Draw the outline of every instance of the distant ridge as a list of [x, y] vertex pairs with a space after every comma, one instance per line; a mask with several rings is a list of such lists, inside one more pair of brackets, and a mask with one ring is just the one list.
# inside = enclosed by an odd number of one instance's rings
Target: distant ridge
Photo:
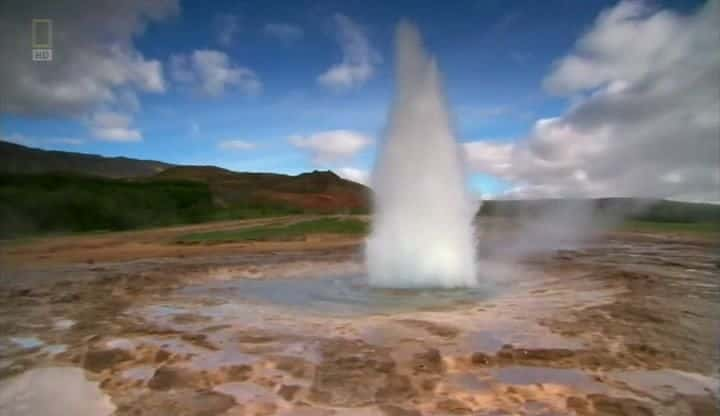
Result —
[[158, 161], [134, 159], [123, 157], [106, 157], [97, 155], [73, 152], [42, 150], [0, 140], [0, 172], [20, 174], [61, 172], [82, 174], [114, 178], [127, 178], [149, 176], [164, 170], [174, 165]]
[[256, 205], [282, 205], [320, 212], [367, 211], [369, 207], [369, 187], [344, 179], [330, 171], [314, 171], [293, 176], [284, 174], [235, 172], [213, 166], [173, 166], [153, 176], [154, 180], [192, 180], [207, 183], [213, 194], [213, 202], [218, 206]]
[[330, 171], [314, 171], [293, 176], [284, 174], [236, 172], [214, 166], [199, 166], [177, 165], [157, 161], [133, 159], [124, 157], [107, 157], [89, 154], [38, 149], [7, 142], [0, 141], [0, 174], [45, 174], [68, 173], [145, 182], [152, 181], [182, 180], [205, 183], [211, 191], [213, 204], [220, 208], [271, 208], [293, 209], [303, 212], [366, 212], [369, 208], [369, 189], [363, 185], [344, 179]]

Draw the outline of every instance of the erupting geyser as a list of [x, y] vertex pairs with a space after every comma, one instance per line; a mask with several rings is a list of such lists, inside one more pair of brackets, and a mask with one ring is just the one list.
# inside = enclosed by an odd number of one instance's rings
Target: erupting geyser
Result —
[[460, 150], [454, 136], [436, 61], [425, 53], [417, 27], [402, 21], [398, 26], [396, 36], [396, 94], [385, 135], [373, 173], [373, 188], [375, 192], [373, 230], [367, 241], [366, 252], [369, 280], [372, 286], [400, 288], [425, 287], [464, 287], [476, 285], [476, 257], [473, 220], [476, 207], [467, 193]]

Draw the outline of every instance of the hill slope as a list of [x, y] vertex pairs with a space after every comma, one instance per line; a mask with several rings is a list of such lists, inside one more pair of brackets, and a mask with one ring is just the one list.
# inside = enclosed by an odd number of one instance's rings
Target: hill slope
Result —
[[223, 207], [237, 207], [277, 205], [320, 212], [367, 211], [369, 207], [369, 189], [363, 185], [343, 179], [331, 171], [315, 171], [294, 176], [269, 173], [239, 173], [212, 166], [174, 166], [150, 178], [154, 180], [190, 180], [199, 181], [208, 185], [213, 194], [213, 200], [216, 205]]
[[97, 155], [71, 152], [41, 150], [3, 141], [0, 141], [0, 172], [15, 174], [62, 172], [99, 176], [113, 178], [122, 178], [146, 176], [152, 175], [173, 165], [157, 161], [142, 160], [120, 157], [105, 157]]

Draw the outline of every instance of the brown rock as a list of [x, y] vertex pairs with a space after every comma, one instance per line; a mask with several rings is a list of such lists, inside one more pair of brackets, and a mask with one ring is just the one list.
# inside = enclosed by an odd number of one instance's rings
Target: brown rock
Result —
[[323, 361], [316, 369], [309, 397], [311, 401], [333, 406], [348, 407], [362, 406], [374, 403], [378, 393], [385, 390], [388, 384], [395, 383], [388, 378], [394, 373], [395, 364], [385, 349], [373, 346], [357, 340], [334, 339], [322, 346]]
[[636, 400], [628, 398], [616, 398], [600, 394], [594, 394], [587, 397], [593, 402], [595, 410], [595, 414], [599, 416], [652, 416], [654, 415], [653, 411]]
[[566, 399], [566, 406], [568, 410], [572, 410], [576, 412], [576, 413], [580, 415], [584, 415], [588, 413], [588, 401], [580, 397], [572, 396]]
[[422, 413], [416, 410], [412, 410], [406, 409], [398, 406], [386, 404], [384, 405], [380, 405], [379, 408], [385, 416], [422, 416]]
[[114, 349], [90, 351], [85, 354], [83, 361], [84, 368], [92, 372], [98, 373], [106, 369], [110, 368], [119, 363], [133, 359], [133, 355], [129, 352], [125, 350], [116, 348]]
[[154, 390], [167, 390], [172, 389], [194, 387], [198, 383], [199, 376], [189, 369], [178, 367], [163, 366], [156, 370], [153, 376], [148, 383], [148, 387]]
[[142, 395], [138, 398], [118, 407], [114, 415], [119, 416], [157, 416], [161, 415], [194, 416], [215, 416], [220, 415], [237, 404], [231, 396], [212, 391], [202, 390], [182, 390], [180, 391], [156, 392], [149, 392]]
[[480, 352], [476, 352], [472, 354], [471, 359], [472, 364], [477, 365], [490, 365], [492, 361], [492, 357], [487, 354]]
[[415, 354], [412, 360], [412, 366], [415, 373], [431, 373], [435, 374], [444, 372], [445, 370], [441, 355], [437, 349], [430, 349], [424, 352]]
[[167, 351], [163, 349], [160, 349], [155, 353], [154, 358], [154, 362], [156, 363], [160, 363], [168, 360], [171, 356], [171, 354]]
[[457, 336], [460, 332], [457, 328], [447, 325], [426, 321], [411, 319], [406, 319], [397, 321], [406, 325], [423, 329], [429, 333], [436, 336], [446, 338], [453, 338]]
[[232, 382], [241, 381], [245, 381], [250, 378], [252, 371], [252, 367], [248, 365], [235, 365], [225, 368], [225, 370], [228, 381], [234, 381]]
[[443, 412], [447, 412], [451, 414], [470, 414], [473, 410], [467, 406], [462, 402], [456, 399], [446, 399], [437, 403], [437, 409]]
[[378, 402], [396, 402], [400, 400], [404, 400], [415, 396], [416, 394], [408, 377], [403, 375], [391, 374], [387, 378], [386, 385], [377, 392], [375, 397]]
[[280, 396], [287, 401], [292, 401], [292, 400], [296, 394], [300, 389], [300, 386], [294, 385], [282, 385], [278, 391], [278, 395]]

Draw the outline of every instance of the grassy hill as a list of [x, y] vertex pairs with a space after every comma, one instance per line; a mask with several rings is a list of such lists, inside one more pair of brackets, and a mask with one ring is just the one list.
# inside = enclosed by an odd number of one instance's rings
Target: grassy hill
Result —
[[105, 157], [97, 155], [59, 151], [51, 151], [33, 148], [3, 141], [0, 141], [0, 172], [16, 174], [65, 172], [114, 178], [123, 178], [147, 176], [155, 174], [173, 165], [156, 161], [132, 159], [123, 157]]
[[369, 205], [369, 189], [363, 185], [343, 179], [330, 171], [315, 171], [294, 176], [269, 173], [239, 173], [211, 166], [178, 166], [167, 169], [151, 178], [155, 180], [191, 180], [207, 184], [213, 195], [213, 201], [218, 207], [229, 208], [277, 207], [302, 212], [334, 213], [343, 212], [367, 212]]
[[143, 227], [198, 222], [211, 219], [215, 212], [210, 191], [205, 184], [189, 181], [156, 181], [101, 178], [71, 174], [0, 174], [0, 238], [42, 233], [90, 231], [95, 230], [122, 230]]
[[0, 141], [0, 238], [31, 234], [99, 230], [122, 230], [143, 227], [217, 220], [306, 213], [367, 213], [369, 205], [369, 191], [367, 187], [344, 179], [329, 171], [304, 173], [296, 176], [267, 173], [240, 173], [212, 166], [176, 166], [160, 162], [41, 150]]

